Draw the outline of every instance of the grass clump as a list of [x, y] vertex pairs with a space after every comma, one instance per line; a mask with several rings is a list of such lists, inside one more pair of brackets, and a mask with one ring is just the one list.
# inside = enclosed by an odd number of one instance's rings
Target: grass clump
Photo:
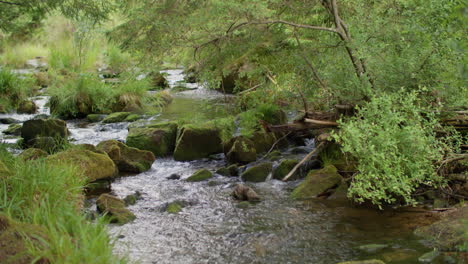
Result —
[[32, 79], [28, 78], [21, 78], [16, 75], [9, 70], [10, 69], [2, 68], [0, 70], [0, 99], [1, 105], [0, 110], [2, 107], [6, 111], [10, 110], [17, 107], [19, 103], [27, 98], [32, 95], [34, 86]]
[[10, 175], [0, 178], [0, 210], [9, 217], [17, 221], [24, 223], [37, 225], [44, 229], [44, 241], [45, 247], [38, 247], [33, 243], [28, 243], [27, 248], [28, 253], [36, 259], [46, 259], [53, 263], [124, 263], [124, 261], [112, 255], [112, 243], [106, 231], [106, 222], [100, 218], [94, 223], [87, 221], [82, 213], [84, 177], [79, 176], [79, 170], [70, 166], [47, 164], [41, 160], [25, 162], [21, 159], [15, 158], [4, 149], [0, 148], [0, 161], [9, 165]]
[[30, 42], [26, 42], [15, 45], [8, 43], [6, 44], [0, 56], [0, 60], [1, 64], [16, 68], [20, 68], [24, 67], [26, 62], [31, 59], [38, 57], [45, 57], [48, 55], [48, 51], [42, 44], [35, 42], [36, 43]]

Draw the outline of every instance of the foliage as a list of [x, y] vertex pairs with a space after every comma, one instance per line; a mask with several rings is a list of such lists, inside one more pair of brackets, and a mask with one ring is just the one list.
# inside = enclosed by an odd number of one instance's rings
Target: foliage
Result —
[[48, 55], [48, 51], [42, 44], [38, 43], [21, 43], [17, 45], [13, 45], [9, 43], [5, 43], [5, 45], [1, 55], [0, 54], [0, 59], [1, 63], [10, 67], [19, 68], [24, 67], [27, 60], [32, 59], [38, 57], [45, 57]]
[[398, 94], [390, 93], [372, 98], [370, 102], [361, 107], [357, 115], [349, 120], [340, 121], [340, 132], [333, 137], [342, 144], [343, 152], [348, 153], [355, 157], [358, 162], [358, 174], [354, 176], [349, 191], [349, 195], [359, 202], [369, 201], [380, 206], [384, 203], [392, 204], [401, 200], [409, 205], [415, 202], [411, 196], [415, 189], [420, 185], [439, 186], [444, 183], [437, 174], [434, 162], [441, 160], [447, 149], [445, 144], [436, 138], [434, 128], [439, 127], [434, 112], [421, 105], [415, 92], [402, 92]]
[[62, 166], [52, 166], [41, 160], [26, 162], [12, 156], [2, 147], [0, 151], [0, 160], [8, 165], [14, 174], [0, 180], [0, 209], [9, 216], [22, 222], [36, 224], [46, 228], [47, 246], [45, 250], [36, 248], [30, 244], [29, 251], [37, 258], [44, 257], [54, 263], [123, 263], [123, 260], [117, 259], [112, 253], [112, 244], [105, 228], [106, 224], [103, 219], [99, 219], [94, 223], [87, 221], [80, 211], [83, 200], [84, 177], [80, 176], [77, 168]]
[[8, 110], [16, 107], [19, 102], [23, 100], [32, 95], [32, 93], [34, 86], [32, 79], [28, 78], [21, 78], [19, 77], [8, 69], [4, 68], [0, 68], [0, 101], [4, 102], [3, 108], [4, 107]]

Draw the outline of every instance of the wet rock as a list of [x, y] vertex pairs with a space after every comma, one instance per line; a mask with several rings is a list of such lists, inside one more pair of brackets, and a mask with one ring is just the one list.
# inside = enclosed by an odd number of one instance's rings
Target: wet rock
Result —
[[443, 251], [456, 251], [458, 246], [467, 243], [466, 232], [466, 219], [468, 219], [468, 206], [465, 206], [446, 212], [442, 219], [430, 225], [417, 228], [414, 233], [428, 241], [429, 245]]
[[134, 122], [138, 120], [142, 119], [142, 116], [137, 114], [130, 114], [130, 115], [126, 117], [124, 121], [127, 122]]
[[7, 129], [2, 132], [6, 135], [20, 136], [21, 135], [22, 125], [20, 124], [11, 124]]
[[328, 198], [330, 200], [347, 200], [348, 198], [347, 193], [348, 195], [348, 188], [347, 183], [343, 180], [340, 184], [333, 192]]
[[19, 123], [21, 122], [17, 120], [12, 118], [0, 118], [0, 124], [14, 124]]
[[338, 174], [337, 170], [332, 164], [320, 170], [315, 170], [310, 172], [305, 179], [299, 186], [295, 188], [291, 194], [292, 199], [303, 199], [314, 198], [325, 192], [330, 189], [338, 186], [342, 181], [342, 177]]
[[169, 88], [169, 84], [167, 80], [163, 74], [159, 72], [153, 72], [148, 75], [149, 79], [150, 77], [151, 83], [154, 89], [162, 89]]
[[255, 165], [249, 168], [243, 173], [242, 172], [241, 177], [243, 181], [252, 182], [261, 182], [265, 181], [272, 170], [272, 163], [266, 162], [267, 163], [263, 163], [256, 165]]
[[193, 174], [193, 175], [186, 179], [186, 181], [193, 182], [197, 182], [206, 180], [213, 177], [213, 174], [209, 171], [205, 169], [201, 169], [197, 171]]
[[49, 154], [41, 149], [33, 148], [29, 148], [25, 150], [17, 157], [25, 161], [34, 160], [47, 157], [48, 155]]
[[257, 154], [264, 153], [268, 152], [270, 150], [277, 140], [277, 138], [275, 134], [270, 132], [258, 131], [259, 132], [255, 132], [251, 137], [248, 138], [254, 143]]
[[252, 188], [242, 184], [238, 184], [234, 189], [233, 193], [232, 194], [235, 199], [243, 201], [248, 201], [253, 202], [260, 201], [260, 197], [259, 196]]
[[[278, 180], [282, 180], [298, 163], [298, 161], [297, 160], [287, 159], [285, 160], [284, 160], [274, 169], [273, 174], [273, 178]], [[297, 178], [297, 173], [296, 173], [288, 180], [296, 180]]]
[[108, 180], [100, 180], [89, 183], [88, 183], [85, 188], [87, 196], [98, 195], [111, 192], [111, 182]]
[[107, 155], [108, 154], [104, 151], [99, 149], [95, 146], [91, 144], [77, 144], [79, 145], [75, 145], [75, 147], [81, 149], [91, 151], [99, 154], [103, 154]]
[[271, 152], [266, 156], [268, 157], [265, 157], [271, 161], [276, 161], [281, 159], [282, 155], [280, 151], [276, 150]]
[[156, 157], [160, 157], [168, 155], [173, 153], [175, 147], [176, 141], [177, 131], [178, 125], [173, 122], [164, 122], [162, 123], [151, 124], [144, 127], [140, 127], [130, 128], [129, 133], [127, 137], [126, 142], [128, 146], [138, 148], [138, 149], [151, 151]]
[[239, 167], [235, 164], [233, 164], [227, 167], [224, 167], [217, 170], [216, 173], [220, 175], [230, 177], [234, 177], [238, 176]]
[[130, 147], [116, 140], [109, 140], [101, 142], [97, 145], [97, 149], [101, 150], [107, 153], [108, 155], [113, 161], [119, 170], [119, 171], [123, 172], [140, 173], [149, 170], [156, 158], [152, 152]]
[[75, 166], [79, 168], [83, 176], [87, 178], [88, 182], [92, 182], [97, 180], [114, 178], [118, 172], [117, 168], [113, 161], [105, 154], [101, 154], [86, 150], [80, 149], [70, 149], [47, 157], [46, 161], [51, 164], [67, 164]]
[[136, 204], [137, 201], [142, 199], [142, 194], [138, 191], [137, 190], [134, 194], [128, 195], [124, 198], [124, 201], [126, 205], [127, 206]]
[[102, 194], [96, 201], [97, 208], [99, 212], [107, 214], [110, 218], [111, 223], [124, 224], [132, 221], [137, 218], [132, 212], [125, 208], [125, 202], [117, 197], [106, 194]]
[[256, 160], [257, 154], [254, 143], [249, 139], [243, 136], [239, 136], [231, 139], [230, 141], [225, 144], [224, 148], [226, 157], [228, 161], [232, 163], [247, 164]]
[[21, 136], [26, 144], [28, 146], [30, 141], [38, 137], [50, 137], [59, 140], [66, 141], [68, 136], [68, 131], [66, 123], [62, 120], [58, 119], [48, 119], [36, 119], [25, 121], [21, 130]]
[[367, 244], [369, 245], [365, 245], [359, 246], [359, 249], [365, 252], [370, 253], [374, 253], [379, 251], [388, 247], [388, 245], [384, 244]]
[[341, 262], [337, 264], [385, 264], [384, 262], [380, 260], [373, 259], [371, 260], [365, 260], [351, 261]]
[[132, 113], [128, 112], [117, 112], [109, 115], [101, 121], [104, 123], [115, 123], [122, 122]]
[[45, 259], [35, 259], [34, 256], [30, 255], [28, 251], [28, 245], [29, 247], [31, 242], [37, 249], [46, 248], [47, 239], [46, 232], [41, 226], [16, 222], [8, 218], [7, 216], [0, 214], [0, 263], [22, 264], [39, 263], [45, 264], [50, 262]]
[[107, 117], [107, 115], [99, 114], [88, 114], [90, 115], [86, 115], [88, 116], [86, 117], [89, 122], [94, 123], [99, 122], [103, 120]]
[[33, 101], [29, 100], [25, 100], [20, 102], [17, 109], [17, 112], [21, 114], [33, 114], [37, 112], [37, 107], [35, 103]]
[[223, 150], [222, 142], [219, 130], [213, 127], [186, 125], [180, 130], [175, 149], [174, 154], [174, 159], [178, 161], [188, 161], [200, 159], [209, 157], [212, 154], [221, 153]]
[[433, 262], [440, 254], [440, 253], [436, 248], [435, 250], [428, 252], [424, 254], [420, 257], [418, 259], [419, 262], [424, 263], [433, 263]]
[[223, 176], [230, 176], [230, 174], [229, 170], [225, 167], [224, 167], [222, 168], [221, 168], [215, 171], [215, 173]]
[[171, 175], [165, 179], [172, 180], [178, 180], [182, 177], [181, 176], [177, 174], [173, 174]]

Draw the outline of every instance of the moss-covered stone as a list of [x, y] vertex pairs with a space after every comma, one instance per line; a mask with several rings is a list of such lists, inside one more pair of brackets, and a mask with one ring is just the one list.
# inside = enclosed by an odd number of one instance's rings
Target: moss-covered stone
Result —
[[275, 143], [277, 139], [274, 133], [269, 133], [262, 131], [257, 131], [250, 137], [248, 138], [254, 143], [257, 154], [264, 153], [268, 152]]
[[465, 206], [446, 213], [442, 219], [430, 225], [417, 228], [415, 234], [427, 240], [431, 247], [435, 247], [443, 251], [456, 251], [458, 246], [468, 242], [467, 233], [468, 235], [468, 206]]
[[268, 162], [264, 163], [262, 163], [251, 167], [246, 170], [241, 176], [242, 180], [249, 182], [261, 182], [265, 181], [272, 170], [272, 163]]
[[149, 79], [150, 77], [151, 83], [154, 89], [164, 89], [169, 87], [169, 84], [167, 80], [163, 74], [159, 72], [153, 72], [148, 75]]
[[143, 150], [147, 150], [153, 152], [156, 157], [166, 156], [173, 153], [175, 146], [176, 142], [177, 130], [178, 127], [176, 123], [172, 122], [165, 122], [163, 123], [159, 123], [147, 125], [146, 127], [142, 127], [130, 128], [129, 133], [127, 137], [126, 142], [128, 146], [137, 148]]
[[319, 153], [318, 158], [324, 166], [328, 165], [332, 165], [336, 167], [338, 171], [343, 174], [352, 173], [357, 170], [357, 162], [351, 157], [345, 154], [341, 150], [341, 146], [336, 143], [330, 143], [325, 145], [325, 148]]
[[47, 157], [48, 156], [47, 152], [46, 152], [41, 149], [33, 148], [29, 148], [25, 150], [18, 156], [18, 157], [25, 161], [34, 160]]
[[178, 161], [188, 161], [205, 158], [209, 157], [212, 154], [221, 153], [223, 150], [222, 142], [219, 130], [212, 127], [208, 127], [187, 125], [180, 130], [175, 149], [174, 154], [174, 159]]
[[29, 100], [24, 100], [19, 103], [17, 110], [18, 113], [23, 114], [33, 114], [37, 112], [37, 107], [35, 103], [33, 101]]
[[88, 114], [90, 115], [86, 115], [88, 116], [86, 117], [89, 122], [94, 123], [99, 122], [103, 120], [107, 117], [107, 115], [99, 114]]
[[173, 203], [169, 203], [166, 208], [166, 212], [173, 214], [176, 214], [180, 212], [181, 210], [182, 212], [183, 206], [178, 202], [171, 202]]
[[128, 112], [116, 112], [109, 115], [101, 121], [104, 123], [111, 123], [124, 122], [124, 120], [132, 113]]
[[221, 167], [223, 168], [219, 168], [218, 171], [217, 169], [215, 173], [223, 176], [230, 176], [230, 172], [229, 171], [226, 167]]
[[55, 139], [60, 140], [66, 141], [68, 136], [68, 131], [66, 123], [62, 120], [58, 119], [47, 118], [49, 119], [34, 119], [24, 122], [23, 126], [21, 130], [21, 135], [24, 140], [25, 145], [29, 145], [30, 141], [38, 137], [50, 137]]
[[[4, 215], [0, 214], [0, 262], [6, 264], [28, 264], [33, 263], [34, 257], [28, 253], [28, 247], [29, 243], [33, 243], [37, 248], [46, 248], [47, 238], [45, 230], [42, 227], [35, 225], [16, 222], [10, 219]], [[45, 259], [35, 260], [34, 263], [50, 263]]]
[[152, 152], [130, 147], [116, 140], [109, 140], [99, 143], [97, 146], [98, 149], [104, 151], [114, 162], [118, 168], [120, 172], [125, 172], [140, 173], [149, 170], [156, 158]]
[[227, 167], [227, 168], [229, 171], [230, 176], [235, 177], [239, 176], [239, 166], [235, 164], [233, 164]]
[[134, 122], [138, 120], [142, 119], [142, 116], [137, 114], [130, 114], [130, 115], [126, 117], [124, 121], [127, 122]]
[[337, 264], [384, 264], [386, 263], [380, 260], [373, 259], [371, 260], [367, 260], [351, 261], [341, 262]]
[[124, 198], [124, 201], [127, 206], [131, 205], [135, 205], [138, 200], [142, 199], [142, 194], [138, 191], [135, 192], [135, 193], [128, 195]]
[[314, 198], [328, 190], [337, 186], [342, 182], [342, 177], [338, 173], [336, 168], [332, 165], [328, 165], [328, 166], [320, 170], [314, 170], [310, 172], [305, 179], [299, 186], [295, 188], [291, 194], [292, 199], [303, 199]]
[[231, 139], [230, 141], [225, 144], [224, 148], [226, 157], [229, 162], [233, 163], [246, 164], [255, 161], [257, 157], [257, 154], [254, 143], [249, 139], [243, 136], [239, 136]]
[[280, 151], [276, 150], [273, 151], [267, 155], [267, 158], [271, 161], [276, 161], [281, 159], [282, 155]]
[[[278, 180], [282, 180], [298, 163], [298, 161], [297, 160], [287, 159], [281, 162], [278, 167], [275, 168], [273, 172], [273, 178]], [[296, 180], [297, 178], [297, 173], [296, 173], [288, 180]]]
[[7, 129], [2, 132], [6, 135], [20, 136], [21, 135], [22, 125], [20, 124], [10, 124]]
[[102, 194], [96, 201], [97, 208], [100, 213], [104, 213], [110, 217], [111, 224], [112, 223], [124, 224], [137, 219], [135, 215], [125, 207], [125, 202], [118, 198], [108, 194]]
[[92, 182], [97, 180], [104, 179], [114, 178], [117, 174], [118, 171], [116, 166], [112, 160], [110, 159], [108, 155], [96, 153], [88, 150], [78, 149], [71, 149], [69, 150], [52, 155], [46, 158], [46, 161], [52, 164], [57, 163], [62, 163], [67, 164], [78, 167], [84, 176], [87, 178], [88, 182]]
[[186, 181], [193, 182], [197, 182], [206, 180], [213, 177], [213, 174], [209, 171], [205, 169], [201, 169], [197, 171], [193, 174], [193, 175], [186, 179]]

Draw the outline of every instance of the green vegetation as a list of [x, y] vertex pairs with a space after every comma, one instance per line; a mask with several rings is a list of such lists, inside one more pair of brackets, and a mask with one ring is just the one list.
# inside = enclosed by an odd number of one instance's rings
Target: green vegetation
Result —
[[106, 232], [106, 222], [102, 219], [98, 219], [93, 223], [86, 220], [84, 215], [81, 211], [83, 204], [83, 187], [85, 183], [84, 177], [80, 177], [79, 171], [75, 167], [48, 164], [41, 160], [25, 162], [21, 159], [15, 158], [3, 148], [0, 151], [0, 161], [8, 165], [9, 173], [0, 177], [0, 210], [8, 216], [20, 222], [37, 225], [43, 228], [45, 248], [33, 243], [27, 243], [27, 249], [34, 259], [44, 258], [53, 263], [123, 263], [125, 262], [112, 255], [112, 243]]
[[4, 111], [8, 111], [14, 109], [18, 106], [20, 102], [28, 98], [28, 96], [31, 96], [34, 86], [32, 81], [28, 78], [21, 78], [14, 74], [8, 69], [0, 68], [0, 112]]

